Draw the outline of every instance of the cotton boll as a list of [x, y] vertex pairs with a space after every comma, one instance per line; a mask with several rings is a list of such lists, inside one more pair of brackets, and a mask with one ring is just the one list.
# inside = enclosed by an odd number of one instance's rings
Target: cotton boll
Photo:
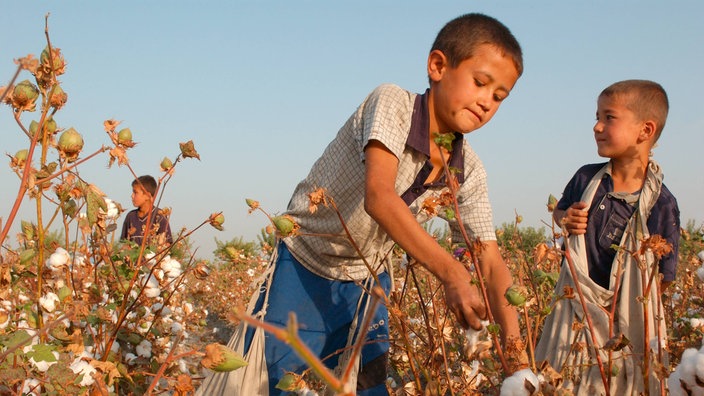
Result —
[[476, 352], [479, 341], [479, 335], [487, 328], [485, 327], [489, 325], [489, 321], [483, 320], [481, 323], [481, 328], [478, 330], [476, 330], [470, 327], [470, 328], [466, 330], [466, 338], [467, 352], [470, 356]]
[[704, 282], [704, 266], [701, 266], [697, 268], [696, 273], [697, 277], [702, 281]]
[[47, 260], [45, 264], [47, 269], [54, 271], [59, 271], [67, 265], [70, 260], [70, 256], [68, 252], [64, 249], [59, 246], [50, 256]]
[[124, 361], [129, 365], [133, 364], [136, 359], [137, 359], [137, 355], [136, 355], [132, 353], [126, 353], [124, 357]]
[[152, 344], [147, 339], [143, 340], [136, 346], [135, 351], [136, 351], [138, 356], [141, 356], [146, 358], [150, 358], [152, 354]]
[[671, 373], [667, 380], [668, 391], [670, 396], [686, 396], [687, 392], [683, 389], [681, 381], [681, 374], [679, 370], [675, 370], [675, 371]]
[[[704, 354], [700, 353], [697, 353], [692, 360], [694, 366], [695, 380], [695, 386], [704, 382]], [[693, 392], [698, 391], [699, 394], [704, 395], [704, 387], [698, 386], [692, 388]]]
[[79, 357], [80, 358], [75, 359], [70, 366], [70, 368], [74, 373], [79, 375], [83, 375], [80, 386], [88, 386], [92, 385], [95, 381], [93, 375], [97, 370], [87, 362]]
[[29, 378], [24, 381], [22, 392], [23, 395], [32, 396], [36, 396], [40, 394], [41, 388], [41, 384], [39, 380], [33, 378]]
[[114, 221], [118, 218], [119, 213], [118, 209], [116, 205], [112, 200], [108, 198], [104, 198], [105, 204], [106, 202], [107, 211], [103, 211], [102, 208], [98, 210], [102, 213], [107, 217], [108, 220]]
[[174, 259], [169, 257], [163, 261], [161, 267], [165, 274], [169, 279], [174, 279], [181, 275], [182, 269], [181, 263]]
[[679, 375], [681, 380], [690, 388], [692, 384], [696, 385], [696, 370], [694, 361], [698, 352], [695, 348], [688, 348], [682, 354], [680, 363], [675, 371], [679, 371]]
[[186, 361], [182, 359], [179, 359], [178, 362], [179, 371], [182, 373], [186, 374], [190, 374]]
[[524, 369], [515, 372], [513, 375], [505, 379], [501, 387], [500, 396], [529, 396], [537, 394], [540, 387], [539, 381], [536, 375], [529, 369]]
[[176, 334], [180, 333], [183, 329], [183, 327], [181, 323], [175, 322], [171, 324], [171, 332], [172, 334]]
[[48, 312], [53, 312], [56, 308], [57, 304], [60, 302], [59, 298], [56, 294], [52, 292], [48, 292], [45, 296], [40, 297], [39, 301], [42, 308]]

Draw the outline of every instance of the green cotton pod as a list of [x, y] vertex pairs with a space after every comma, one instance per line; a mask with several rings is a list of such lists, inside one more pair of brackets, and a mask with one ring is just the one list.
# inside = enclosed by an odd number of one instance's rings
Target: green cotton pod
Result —
[[118, 133], [118, 143], [124, 144], [127, 143], [131, 143], [132, 141], [132, 134], [130, 129], [128, 128], [123, 128], [125, 129], [121, 129]]
[[39, 89], [33, 84], [28, 80], [24, 80], [15, 86], [13, 93], [13, 102], [20, 106], [25, 106], [36, 101], [39, 96]]
[[506, 291], [505, 296], [510, 305], [518, 307], [522, 307], [525, 303], [527, 299], [526, 295], [519, 286], [513, 285]]
[[295, 226], [295, 222], [288, 216], [283, 215], [281, 216], [272, 217], [272, 221], [278, 232], [283, 236], [287, 236], [293, 233]]
[[59, 138], [58, 144], [58, 148], [62, 151], [68, 156], [73, 155], [78, 153], [82, 150], [84, 142], [82, 136], [74, 128], [70, 128], [63, 132]]
[[200, 363], [207, 368], [217, 372], [227, 372], [235, 370], [247, 365], [247, 362], [240, 354], [225, 346], [220, 344], [210, 344], [205, 347], [205, 356]]

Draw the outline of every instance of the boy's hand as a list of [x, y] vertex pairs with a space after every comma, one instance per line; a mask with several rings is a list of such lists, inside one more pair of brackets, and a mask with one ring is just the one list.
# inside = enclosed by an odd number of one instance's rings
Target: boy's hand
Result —
[[452, 311], [460, 325], [465, 329], [469, 327], [479, 331], [482, 327], [481, 320], [486, 319], [487, 315], [487, 310], [482, 297], [477, 287], [473, 284], [469, 274], [462, 266], [461, 271], [464, 273], [443, 282], [446, 302], [448, 308]]
[[565, 227], [570, 235], [580, 235], [586, 233], [588, 216], [587, 204], [584, 202], [576, 202], [569, 207], [566, 211], [562, 221]]

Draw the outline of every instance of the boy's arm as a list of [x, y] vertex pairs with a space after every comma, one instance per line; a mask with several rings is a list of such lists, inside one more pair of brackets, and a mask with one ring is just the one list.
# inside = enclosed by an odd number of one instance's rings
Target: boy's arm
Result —
[[[365, 196], [365, 209], [389, 235], [394, 241], [438, 278], [442, 282], [445, 292], [447, 306], [455, 315], [461, 326], [479, 329], [481, 325], [480, 318], [486, 318], [486, 309], [478, 288], [472, 284], [469, 272], [431, 236], [425, 231], [412, 215], [404, 201], [399, 197], [394, 188], [398, 165], [398, 159], [378, 141], [371, 140], [365, 149], [366, 167]], [[487, 244], [487, 248], [480, 258], [480, 265], [485, 275], [493, 313], [504, 331], [503, 336], [519, 336], [518, 320], [514, 310], [507, 305], [503, 295], [511, 283], [511, 275], [500, 256], [497, 244], [493, 242]]]

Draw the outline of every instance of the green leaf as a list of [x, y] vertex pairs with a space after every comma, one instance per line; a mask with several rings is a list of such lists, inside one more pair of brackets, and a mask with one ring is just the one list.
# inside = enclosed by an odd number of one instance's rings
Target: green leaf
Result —
[[453, 133], [444, 133], [442, 134], [435, 134], [434, 137], [434, 142], [440, 146], [451, 152], [452, 150], [452, 144], [455, 138], [455, 134]]
[[32, 350], [26, 353], [27, 356], [34, 359], [34, 361], [38, 362], [42, 361], [49, 362], [56, 362], [57, 359], [53, 352], [57, 351], [56, 350], [56, 346], [48, 344], [37, 344], [32, 347]]
[[23, 330], [18, 330], [13, 333], [7, 341], [2, 344], [8, 348], [12, 348], [17, 347], [21, 345], [27, 345], [30, 341], [32, 337], [27, 331]]
[[25, 264], [26, 264], [30, 261], [35, 257], [36, 251], [35, 249], [25, 249], [27, 250], [23, 250], [20, 254], [20, 263], [24, 265]]

